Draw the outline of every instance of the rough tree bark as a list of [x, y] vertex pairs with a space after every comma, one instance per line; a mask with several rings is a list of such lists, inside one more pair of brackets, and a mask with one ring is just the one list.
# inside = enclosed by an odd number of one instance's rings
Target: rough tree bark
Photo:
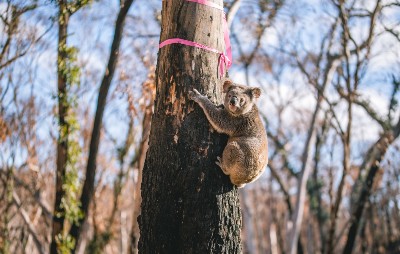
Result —
[[[242, 252], [240, 238], [241, 216], [237, 190], [215, 163], [217, 156], [221, 154], [228, 138], [213, 131], [200, 108], [188, 99], [188, 92], [194, 88], [207, 95], [216, 103], [222, 103], [222, 82], [217, 78], [218, 62], [218, 55], [201, 49], [175, 44], [160, 49], [157, 63], [156, 80], [157, 91], [148, 151], [143, 173], [142, 188], [142, 212], [138, 220], [140, 230], [139, 253], [238, 253]], [[223, 47], [222, 12], [207, 6], [181, 0], [163, 1], [162, 10], [162, 26], [160, 42], [170, 38], [180, 38], [197, 42], [222, 51]], [[215, 0], [211, 1], [222, 6], [222, 0]]]

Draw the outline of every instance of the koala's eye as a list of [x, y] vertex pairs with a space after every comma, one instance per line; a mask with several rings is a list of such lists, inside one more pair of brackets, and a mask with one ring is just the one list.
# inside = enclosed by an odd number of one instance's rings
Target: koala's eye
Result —
[[231, 98], [232, 97], [231, 94], [228, 94], [228, 98]]
[[243, 98], [240, 98], [240, 103], [243, 104], [244, 100]]

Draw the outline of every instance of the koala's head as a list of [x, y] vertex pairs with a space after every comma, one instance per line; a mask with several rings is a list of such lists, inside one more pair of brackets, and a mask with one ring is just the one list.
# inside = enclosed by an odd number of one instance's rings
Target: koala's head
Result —
[[257, 87], [250, 87], [238, 85], [234, 84], [231, 80], [226, 80], [223, 85], [223, 89], [224, 93], [226, 93], [225, 97], [224, 106], [231, 114], [236, 115], [240, 115], [248, 113], [252, 108], [257, 98], [259, 98], [261, 94], [261, 89]]

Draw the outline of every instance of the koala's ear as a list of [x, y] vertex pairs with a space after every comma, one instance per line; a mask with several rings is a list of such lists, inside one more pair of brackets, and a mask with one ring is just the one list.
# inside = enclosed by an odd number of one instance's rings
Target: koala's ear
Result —
[[254, 98], [259, 98], [261, 95], [261, 89], [257, 87], [253, 88], [251, 88], [251, 92]]
[[229, 80], [225, 80], [223, 84], [223, 92], [226, 93], [227, 93], [229, 89], [233, 84], [233, 82]]

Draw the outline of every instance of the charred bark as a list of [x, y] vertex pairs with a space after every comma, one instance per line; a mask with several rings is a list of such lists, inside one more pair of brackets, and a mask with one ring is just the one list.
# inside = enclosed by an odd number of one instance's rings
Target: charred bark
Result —
[[[210, 96], [211, 100], [218, 104], [222, 103], [222, 83], [218, 78], [218, 55], [201, 49], [175, 44], [160, 49], [157, 63], [156, 80], [157, 92], [149, 142], [149, 148], [143, 172], [142, 190], [142, 211], [139, 220], [140, 235], [139, 253], [241, 253], [240, 229], [241, 225], [241, 216], [237, 190], [215, 163], [217, 156], [221, 155], [227, 140], [226, 136], [218, 134], [212, 130], [201, 109], [188, 99], [188, 92], [194, 88]], [[213, 8], [186, 1], [178, 0], [176, 1], [163, 1], [161, 41], [172, 38], [180, 38], [197, 42], [222, 51], [223, 47], [222, 12]], [[222, 0], [212, 1], [222, 6]]]

